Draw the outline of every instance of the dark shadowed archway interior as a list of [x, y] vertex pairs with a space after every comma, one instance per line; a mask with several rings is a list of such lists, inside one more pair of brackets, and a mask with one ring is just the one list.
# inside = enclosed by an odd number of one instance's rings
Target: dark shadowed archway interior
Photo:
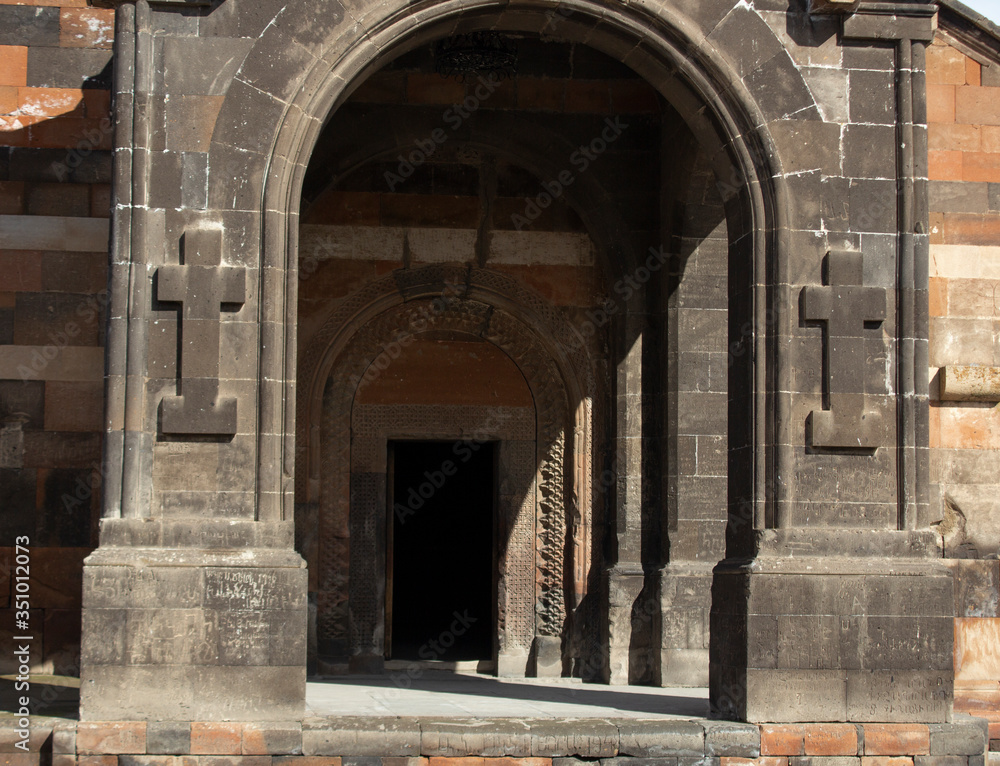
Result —
[[421, 660], [487, 660], [492, 656], [494, 628], [495, 552], [494, 539], [495, 455], [493, 444], [474, 441], [396, 441], [389, 444], [392, 499], [387, 527], [392, 529], [388, 563], [386, 659]]

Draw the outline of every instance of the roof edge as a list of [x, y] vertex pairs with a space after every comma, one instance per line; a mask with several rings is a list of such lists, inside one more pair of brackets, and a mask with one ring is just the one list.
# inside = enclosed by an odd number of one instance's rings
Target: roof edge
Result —
[[953, 36], [970, 48], [972, 52], [989, 59], [989, 63], [1000, 63], [1000, 26], [958, 0], [937, 0], [939, 7], [939, 29]]

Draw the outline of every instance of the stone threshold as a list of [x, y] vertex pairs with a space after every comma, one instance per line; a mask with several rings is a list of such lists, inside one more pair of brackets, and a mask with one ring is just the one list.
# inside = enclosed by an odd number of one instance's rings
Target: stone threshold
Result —
[[30, 728], [30, 753], [18, 748], [17, 718], [0, 718], [0, 762], [14, 766], [374, 766], [490, 766], [495, 758], [497, 766], [571, 766], [574, 761], [608, 761], [607, 766], [914, 766], [985, 766], [988, 759], [988, 725], [981, 719], [958, 715], [953, 723], [931, 724], [825, 723], [756, 725], [704, 719], [686, 721], [641, 719], [479, 719], [403, 717], [357, 717], [307, 718], [300, 722], [79, 722], [62, 719], [33, 719]]

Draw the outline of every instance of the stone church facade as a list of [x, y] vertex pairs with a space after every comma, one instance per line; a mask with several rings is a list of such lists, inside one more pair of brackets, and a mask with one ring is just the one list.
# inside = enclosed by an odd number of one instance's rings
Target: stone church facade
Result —
[[[105, 4], [66, 0], [62, 4], [0, 3], [0, 400], [5, 581], [0, 606], [14, 624], [16, 538], [32, 543], [32, 668], [80, 677], [82, 722], [73, 736], [119, 739], [55, 753], [148, 755], [146, 722], [302, 721], [307, 673], [372, 673], [426, 645], [410, 602], [431, 591], [446, 620], [471, 611], [483, 635], [464, 647], [484, 671], [504, 677], [571, 676], [598, 683], [708, 687], [716, 716], [749, 724], [853, 722], [876, 739], [895, 723], [927, 735], [969, 730], [983, 747], [869, 750], [855, 736], [854, 753], [766, 752], [767, 731], [748, 750], [702, 751], [705, 758], [814, 755], [980, 758], [990, 738], [1000, 741], [1000, 421], [1000, 354], [996, 340], [1000, 246], [1000, 30], [956, 2], [662, 0], [650, 3], [168, 0]], [[483, 524], [415, 535], [422, 510], [475, 467], [459, 511], [479, 510]], [[443, 77], [442, 56], [461, 41], [497, 45], [514, 59], [506, 71]], [[429, 755], [420, 752], [315, 752], [306, 755]], [[988, 735], [952, 713], [988, 718]], [[550, 755], [652, 755], [599, 749]]]

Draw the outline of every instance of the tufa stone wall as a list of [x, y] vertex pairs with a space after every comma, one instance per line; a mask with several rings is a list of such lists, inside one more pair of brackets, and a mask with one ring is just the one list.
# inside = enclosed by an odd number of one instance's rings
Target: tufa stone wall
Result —
[[[89, 7], [86, 0], [0, 4], [0, 546], [12, 546], [17, 535], [31, 540], [32, 625], [34, 632], [32, 671], [78, 674], [83, 559], [97, 544], [103, 411], [104, 337], [109, 215], [111, 211], [111, 147], [110, 82], [114, 11]], [[13, 661], [8, 628], [12, 621], [8, 574], [14, 549], [0, 547], [0, 672], [6, 672]]]
[[944, 32], [927, 51], [930, 222], [931, 226], [930, 273], [931, 480], [936, 489], [937, 528], [956, 581], [955, 653], [955, 709], [990, 718], [994, 737], [1000, 736], [1000, 549], [1000, 414], [1000, 391], [992, 401], [941, 401], [941, 370], [954, 366], [979, 366], [996, 369], [1000, 362], [1000, 348], [995, 341], [1000, 314], [1000, 60], [977, 49], [966, 35]]

